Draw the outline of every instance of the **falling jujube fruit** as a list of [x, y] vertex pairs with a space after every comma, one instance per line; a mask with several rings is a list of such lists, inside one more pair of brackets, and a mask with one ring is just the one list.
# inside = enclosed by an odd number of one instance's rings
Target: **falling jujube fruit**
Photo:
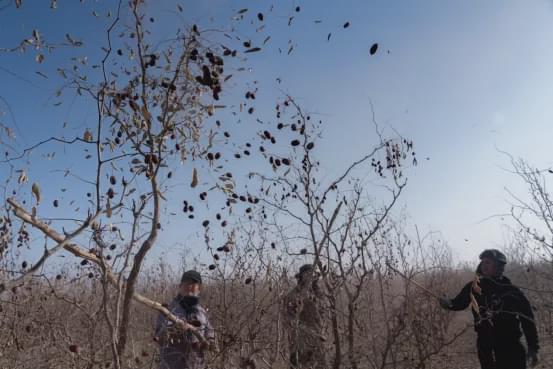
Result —
[[377, 51], [378, 47], [378, 43], [374, 43], [371, 47], [369, 51], [370, 53], [370, 55], [374, 55]]

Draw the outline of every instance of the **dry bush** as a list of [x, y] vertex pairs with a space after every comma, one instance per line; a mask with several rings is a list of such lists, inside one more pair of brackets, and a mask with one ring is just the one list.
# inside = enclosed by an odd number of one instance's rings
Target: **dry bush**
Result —
[[[2, 305], [3, 347], [0, 367], [6, 368], [26, 368], [37, 367], [36, 363], [45, 368], [105, 368], [113, 364], [109, 348], [109, 331], [102, 316], [102, 299], [95, 289], [102, 288], [102, 282], [86, 277], [71, 280], [65, 277], [59, 280], [38, 279], [28, 286], [9, 296], [9, 302]], [[440, 310], [436, 302], [425, 291], [383, 268], [374, 272], [363, 284], [361, 295], [355, 305], [354, 347], [352, 351], [344, 350], [341, 367], [349, 367], [352, 354], [358, 368], [392, 368], [439, 367], [440, 363], [459, 362], [459, 369], [469, 358], [474, 342], [466, 341], [470, 345], [460, 349], [458, 335], [464, 332], [472, 317], [461, 318]], [[210, 367], [219, 368], [247, 367], [253, 363], [258, 367], [287, 368], [287, 348], [286, 335], [283, 329], [280, 305], [283, 297], [296, 283], [288, 275], [289, 265], [274, 265], [270, 270], [259, 265], [255, 268], [240, 265], [232, 267], [232, 275], [214, 274], [208, 276], [202, 296], [216, 330], [219, 350], [210, 357]], [[157, 358], [157, 346], [153, 340], [153, 329], [156, 313], [137, 305], [133, 307], [129, 333], [129, 350], [124, 362], [126, 368], [148, 368], [155, 365]], [[165, 266], [148, 269], [138, 288], [159, 301], [169, 302], [175, 294], [179, 273], [167, 271], [172, 268]], [[464, 276], [453, 272], [444, 264], [439, 271], [429, 272], [412, 260], [409, 266], [409, 275], [420, 283], [439, 292], [447, 290], [451, 285], [464, 283]], [[348, 296], [341, 288], [336, 296], [339, 330], [344, 340], [348, 334]], [[238, 249], [227, 256], [243, 260]], [[329, 352], [333, 351], [334, 341], [330, 338], [327, 342]], [[72, 345], [78, 346], [78, 353], [71, 352]], [[355, 285], [355, 278], [345, 283]], [[54, 291], [48, 283], [52, 283], [57, 287]]]
[[[405, 218], [393, 214], [406, 183], [407, 168], [416, 164], [412, 141], [399, 135], [385, 138], [377, 128], [368, 154], [345, 164], [340, 175], [330, 179], [315, 155], [323, 123], [303, 110], [290, 95], [281, 98], [263, 130], [252, 129], [250, 141], [231, 137], [217, 117], [222, 108], [230, 115], [253, 116], [255, 92], [248, 90], [240, 104], [223, 105], [223, 90], [233, 71], [247, 70], [247, 58], [234, 59], [237, 48], [244, 54], [258, 51], [247, 42], [223, 40], [193, 24], [176, 31], [175, 38], [158, 43], [147, 28], [150, 20], [141, 0], [120, 1], [104, 35], [106, 43], [102, 57], [93, 67], [81, 58], [59, 68], [65, 93], [82, 96], [98, 115], [97, 120], [74, 137], [50, 137], [33, 146], [32, 150], [62, 143], [79, 162], [92, 163], [73, 170], [61, 167], [60, 179], [77, 204], [65, 199], [61, 206], [72, 213], [70, 220], [45, 216], [46, 198], [57, 209], [61, 201], [33, 175], [33, 162], [25, 162], [32, 148], [19, 153], [9, 151], [4, 163], [11, 174], [2, 189], [6, 207], [2, 209], [0, 228], [1, 368], [155, 368], [158, 348], [151, 336], [157, 313], [176, 319], [160, 302], [170, 302], [181, 271], [164, 263], [147, 268], [147, 258], [158, 244], [166, 222], [178, 212], [188, 221], [200, 216], [206, 249], [213, 259], [211, 266], [194, 265], [206, 275], [203, 298], [217, 332], [218, 351], [209, 358], [210, 368], [286, 368], [288, 347], [281, 317], [283, 298], [296, 282], [290, 277], [302, 261], [313, 264], [320, 273], [327, 322], [326, 343], [332, 368], [401, 368], [466, 367], [474, 364], [473, 338], [467, 327], [468, 315], [453, 315], [440, 310], [434, 297], [416, 283], [440, 295], [465, 281], [464, 275], [453, 272], [448, 250], [431, 238], [408, 235]], [[172, 200], [181, 195], [174, 179], [181, 163], [186, 170], [187, 199]], [[42, 62], [44, 50], [51, 50], [44, 34], [32, 33], [37, 61]], [[255, 148], [262, 170], [246, 173], [250, 163], [232, 165], [228, 163], [253, 154]], [[35, 261], [23, 261], [24, 250], [40, 248], [45, 237], [43, 252]], [[65, 249], [73, 259], [56, 265], [48, 264]], [[90, 192], [72, 193], [74, 183], [90, 185]], [[12, 51], [23, 51], [29, 41], [25, 41]], [[68, 36], [72, 48], [83, 45]], [[539, 318], [550, 323], [552, 318], [543, 313]], [[546, 286], [547, 278], [531, 281]], [[128, 23], [124, 24], [119, 16], [121, 8]], [[243, 180], [230, 171], [236, 167]]]

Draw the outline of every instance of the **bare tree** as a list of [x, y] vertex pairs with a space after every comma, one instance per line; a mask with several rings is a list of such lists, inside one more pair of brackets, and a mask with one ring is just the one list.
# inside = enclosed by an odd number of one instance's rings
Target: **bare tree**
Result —
[[[552, 329], [551, 318], [553, 311], [553, 291], [551, 287], [553, 276], [553, 203], [548, 185], [549, 179], [553, 172], [550, 168], [541, 169], [534, 166], [524, 159], [507, 154], [510, 159], [513, 173], [519, 178], [526, 189], [526, 193], [516, 193], [509, 189], [506, 190], [510, 196], [510, 217], [514, 222], [514, 227], [509, 227], [509, 256], [511, 260], [509, 267], [509, 274], [529, 297], [534, 310], [540, 337], [548, 337]], [[545, 365], [551, 361], [551, 348], [547, 340], [542, 338], [541, 360]]]
[[[179, 28], [172, 39], [158, 43], [148, 28], [154, 20], [147, 12], [144, 1], [134, 0], [128, 2], [118, 1], [105, 32], [105, 42], [100, 59], [92, 66], [86, 57], [72, 58], [72, 65], [56, 68], [64, 84], [55, 96], [73, 92], [95, 108], [96, 121], [76, 136], [47, 138], [19, 152], [7, 152], [2, 163], [13, 169], [35, 151], [52, 144], [60, 144], [74, 155], [83, 155], [84, 168], [63, 170], [63, 178], [71, 178], [88, 190], [78, 199], [65, 204], [58, 198], [50, 199], [52, 207], [75, 207], [71, 218], [59, 219], [42, 215], [48, 199], [53, 198], [53, 189], [46, 187], [36, 178], [28, 183], [33, 170], [19, 168], [5, 187], [5, 200], [14, 217], [20, 222], [19, 244], [30, 248], [37, 237], [47, 238], [40, 259], [6, 268], [1, 272], [7, 276], [0, 286], [2, 295], [14, 294], [43, 271], [47, 261], [64, 250], [76, 257], [83, 268], [90, 268], [88, 275], [97, 281], [95, 292], [102, 297], [91, 316], [106, 329], [110, 338], [101, 349], [110, 351], [115, 368], [128, 367], [128, 349], [133, 300], [166, 315], [172, 321], [178, 320], [166, 307], [136, 291], [147, 256], [154, 247], [164, 224], [162, 217], [168, 207], [166, 201], [172, 187], [171, 181], [179, 163], [188, 163], [187, 187], [206, 190], [200, 194], [200, 201], [205, 200], [208, 192], [220, 193], [212, 196], [211, 207], [221, 200], [223, 209], [230, 211], [234, 204], [225, 197], [239, 189], [230, 171], [225, 167], [230, 158], [224, 158], [225, 147], [241, 145], [232, 141], [215, 115], [226, 106], [220, 103], [223, 85], [232, 75], [225, 71], [225, 60], [237, 57], [237, 51], [216, 41], [215, 31], [204, 31], [196, 24]], [[29, 46], [37, 51], [36, 61], [41, 64], [45, 58], [43, 52], [60, 45], [46, 43], [46, 36], [35, 30], [30, 38], [23, 40], [18, 46], [1, 49], [5, 52], [25, 51]], [[2, 253], [10, 247], [14, 219], [7, 213], [2, 220]], [[193, 201], [184, 201], [182, 210], [189, 219], [195, 219]], [[84, 43], [66, 34], [69, 46], [80, 47]], [[33, 198], [33, 205], [26, 204], [24, 196], [29, 187]], [[217, 231], [224, 237], [228, 234], [222, 225]], [[243, 45], [248, 52], [258, 52], [247, 45]], [[82, 300], [76, 299], [73, 305], [78, 306]], [[17, 7], [29, 6], [17, 1]], [[17, 251], [12, 249], [10, 255], [17, 256]], [[209, 221], [205, 219], [206, 236]], [[200, 333], [190, 327], [201, 338]]]
[[[396, 133], [386, 138], [377, 127], [372, 146], [364, 156], [345, 163], [333, 178], [316, 157], [323, 124], [288, 95], [278, 102], [273, 116], [262, 120], [245, 142], [232, 136], [221, 117], [236, 116], [254, 117], [257, 88], [247, 88], [239, 104], [223, 93], [247, 65], [246, 56], [262, 49], [232, 29], [212, 29], [195, 24], [180, 24], [170, 39], [158, 40], [150, 25], [155, 22], [143, 0], [116, 1], [104, 29], [101, 56], [83, 57], [86, 41], [68, 33], [64, 40], [50, 41], [50, 36], [35, 29], [21, 41], [1, 48], [1, 52], [29, 54], [42, 67], [61, 49], [76, 51], [67, 63], [54, 66], [61, 86], [53, 95], [54, 106], [75, 98], [94, 110], [94, 122], [69, 124], [70, 132], [45, 138], [22, 148], [12, 144], [14, 120], [0, 120], [0, 143], [9, 142], [0, 164], [9, 174], [1, 188], [5, 207], [0, 212], [0, 318], [2, 354], [0, 366], [8, 368], [35, 367], [39, 357], [51, 368], [150, 368], [155, 366], [155, 345], [150, 334], [152, 319], [158, 312], [177, 322], [164, 303], [174, 290], [172, 280], [178, 277], [169, 262], [147, 263], [171, 219], [179, 219], [185, 229], [198, 229], [212, 262], [195, 262], [207, 275], [204, 295], [217, 329], [219, 348], [209, 359], [214, 368], [280, 368], [289, 366], [282, 313], [284, 298], [293, 285], [292, 270], [302, 261], [313, 264], [321, 275], [332, 368], [421, 368], [444, 359], [440, 358], [467, 327], [454, 325], [413, 281], [444, 291], [446, 270], [450, 265], [447, 250], [424, 238], [407, 236], [407, 221], [394, 211], [407, 183], [405, 168], [417, 164], [412, 142]], [[59, 179], [60, 188], [37, 174], [39, 167], [63, 155], [72, 156], [78, 165], [48, 172]], [[249, 13], [260, 23], [264, 14], [241, 8], [234, 19], [241, 23]], [[248, 157], [256, 157], [263, 165], [238, 165]], [[31, 6], [28, 2], [18, 1], [5, 12]], [[43, 68], [35, 73], [41, 78], [49, 77]], [[43, 153], [44, 162], [37, 163], [37, 153]], [[182, 7], [175, 3], [175, 13], [183, 13]], [[397, 269], [407, 276], [405, 280], [393, 271]], [[55, 215], [58, 208], [64, 209], [63, 217]], [[247, 179], [235, 174], [247, 170]]]

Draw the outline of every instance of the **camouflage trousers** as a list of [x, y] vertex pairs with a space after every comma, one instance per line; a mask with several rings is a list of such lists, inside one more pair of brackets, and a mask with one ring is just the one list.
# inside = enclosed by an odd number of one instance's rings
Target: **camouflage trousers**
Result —
[[325, 349], [322, 344], [310, 345], [304, 341], [299, 345], [291, 345], [290, 350], [290, 369], [326, 369], [328, 368]]

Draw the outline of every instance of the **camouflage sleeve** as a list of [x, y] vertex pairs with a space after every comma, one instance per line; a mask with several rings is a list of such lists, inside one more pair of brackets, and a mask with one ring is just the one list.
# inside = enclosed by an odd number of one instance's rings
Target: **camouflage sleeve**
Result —
[[319, 287], [315, 290], [317, 301], [318, 301], [319, 313], [321, 317], [325, 320], [330, 320], [330, 316], [329, 312], [332, 310], [329, 301], [323, 292]]
[[[155, 329], [155, 335], [157, 343], [163, 346], [170, 340], [178, 339], [179, 340], [186, 339], [186, 334], [189, 332], [183, 332], [177, 328], [175, 324], [171, 321], [167, 319], [164, 315], [160, 313], [157, 319]], [[171, 304], [168, 309], [175, 315], [179, 318], [183, 319], [182, 313], [177, 310], [174, 304]]]
[[167, 326], [167, 320], [163, 314], [159, 314], [159, 315], [156, 322], [155, 329], [154, 337], [158, 338], [157, 339], [157, 342], [160, 343], [160, 340], [164, 334], [166, 330]]
[[296, 294], [292, 291], [286, 295], [283, 299], [282, 306], [282, 315], [283, 313], [285, 323], [288, 325], [296, 318], [299, 311], [299, 303]]
[[204, 330], [204, 336], [207, 340], [212, 342], [215, 341], [215, 331], [206, 313], [206, 322]]

